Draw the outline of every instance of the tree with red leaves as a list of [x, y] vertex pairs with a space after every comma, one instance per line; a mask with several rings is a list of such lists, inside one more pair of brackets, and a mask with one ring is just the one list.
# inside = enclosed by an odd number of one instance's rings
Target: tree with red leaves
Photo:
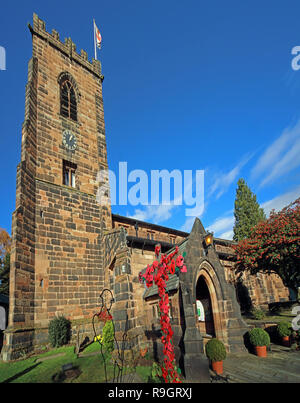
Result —
[[280, 276], [285, 286], [291, 288], [298, 296], [298, 288], [300, 285], [300, 197], [292, 203], [278, 212], [272, 210], [268, 219], [259, 223], [253, 227], [248, 238], [241, 240], [234, 247], [237, 254], [237, 272], [242, 272], [246, 270], [253, 274], [260, 272], [271, 274], [275, 273]]

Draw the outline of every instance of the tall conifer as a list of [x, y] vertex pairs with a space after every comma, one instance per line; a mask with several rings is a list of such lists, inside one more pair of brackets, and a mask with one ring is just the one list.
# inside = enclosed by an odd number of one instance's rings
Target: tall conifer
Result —
[[261, 221], [265, 220], [266, 218], [263, 208], [260, 207], [256, 199], [256, 196], [250, 189], [243, 178], [239, 178], [237, 185], [236, 196], [234, 208], [235, 224], [233, 229], [234, 233], [233, 240], [239, 241], [245, 238], [249, 237], [251, 229], [257, 224]]

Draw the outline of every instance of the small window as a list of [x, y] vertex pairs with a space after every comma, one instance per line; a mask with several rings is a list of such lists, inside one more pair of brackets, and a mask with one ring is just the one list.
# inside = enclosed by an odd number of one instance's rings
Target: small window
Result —
[[158, 304], [153, 304], [152, 307], [152, 314], [153, 318], [159, 318], [160, 315], [159, 310]]
[[63, 163], [63, 184], [74, 188], [76, 187], [76, 173], [77, 165], [75, 164], [64, 160]]

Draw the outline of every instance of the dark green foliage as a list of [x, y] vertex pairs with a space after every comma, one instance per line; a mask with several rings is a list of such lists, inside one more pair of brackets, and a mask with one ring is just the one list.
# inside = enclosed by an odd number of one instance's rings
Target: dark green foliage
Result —
[[114, 349], [114, 326], [112, 320], [110, 320], [106, 322], [103, 328], [103, 334], [102, 332], [103, 340], [102, 344], [105, 350], [109, 353], [113, 351]]
[[9, 283], [10, 263], [10, 253], [6, 253], [6, 255], [1, 259], [0, 257], [0, 294], [9, 295]]
[[253, 309], [251, 312], [252, 315], [255, 320], [263, 320], [261, 319], [265, 318], [265, 312], [263, 310], [256, 308], [257, 309]]
[[53, 348], [54, 347], [59, 347], [69, 342], [71, 333], [71, 322], [63, 316], [58, 316], [60, 317], [56, 317], [49, 322], [48, 329], [48, 333], [50, 342]]
[[240, 178], [237, 184], [236, 196], [234, 208], [235, 224], [233, 229], [234, 233], [233, 240], [239, 241], [248, 237], [252, 228], [261, 221], [265, 220], [266, 218], [264, 211], [259, 205], [256, 199], [256, 195], [252, 193], [250, 189], [247, 185], [243, 178]]
[[249, 338], [252, 345], [257, 346], [268, 346], [270, 343], [270, 337], [268, 333], [264, 330], [260, 328], [254, 328], [250, 330], [249, 334]]
[[213, 362], [222, 361], [226, 358], [226, 350], [224, 344], [219, 340], [215, 338], [209, 340], [206, 345], [205, 348], [207, 357]]
[[290, 336], [292, 333], [292, 329], [290, 323], [289, 323], [285, 321], [281, 321], [277, 326], [277, 331], [279, 335], [279, 336], [284, 337]]

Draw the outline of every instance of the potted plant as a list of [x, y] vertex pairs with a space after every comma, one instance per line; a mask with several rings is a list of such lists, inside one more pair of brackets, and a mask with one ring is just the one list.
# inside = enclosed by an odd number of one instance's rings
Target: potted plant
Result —
[[270, 343], [270, 337], [268, 333], [264, 330], [261, 328], [254, 328], [249, 331], [249, 336], [250, 342], [255, 348], [256, 355], [260, 357], [266, 357], [267, 355], [267, 347]]
[[224, 344], [219, 340], [215, 338], [209, 340], [206, 345], [205, 348], [207, 357], [209, 358], [211, 362], [212, 368], [219, 376], [223, 373], [223, 361], [226, 357], [226, 350]]
[[292, 332], [292, 331], [291, 327], [289, 323], [285, 321], [281, 321], [277, 326], [277, 330], [278, 334], [282, 339], [282, 342], [284, 346], [289, 347], [290, 345], [290, 336]]

